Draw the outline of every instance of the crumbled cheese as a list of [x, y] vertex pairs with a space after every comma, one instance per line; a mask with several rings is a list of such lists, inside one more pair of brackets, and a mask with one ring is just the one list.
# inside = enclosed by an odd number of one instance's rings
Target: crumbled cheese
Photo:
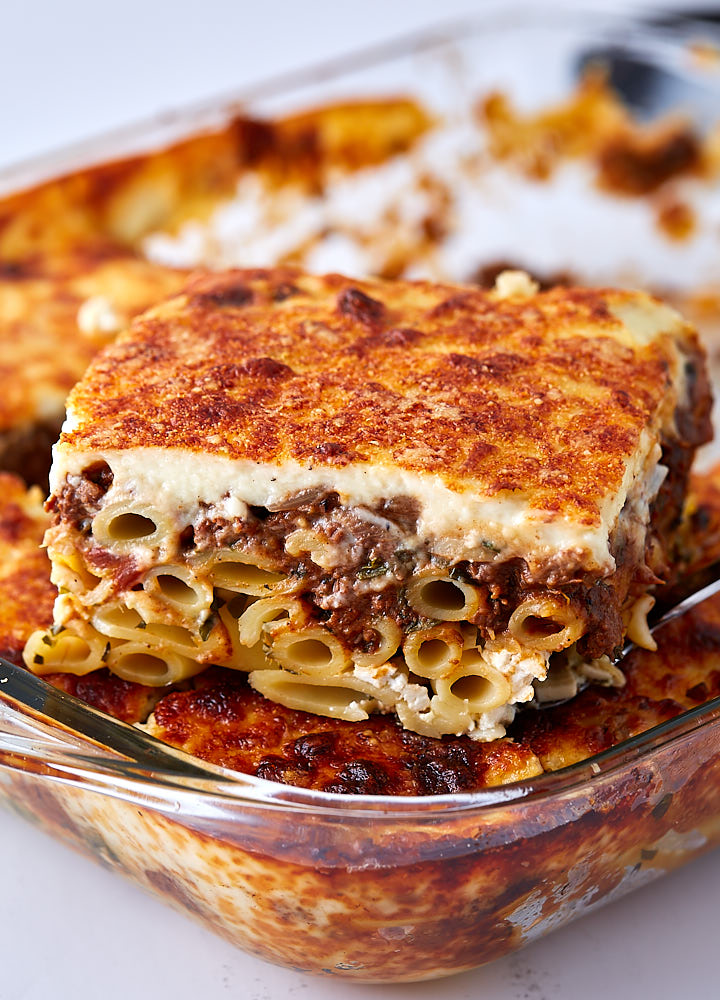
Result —
[[104, 296], [97, 295], [89, 298], [83, 302], [78, 311], [77, 318], [77, 323], [81, 332], [90, 336], [116, 334], [121, 330], [124, 324], [123, 318], [116, 310], [112, 303]]
[[539, 292], [539, 285], [525, 272], [521, 270], [505, 270], [498, 275], [495, 282], [494, 291], [497, 298], [531, 297]]

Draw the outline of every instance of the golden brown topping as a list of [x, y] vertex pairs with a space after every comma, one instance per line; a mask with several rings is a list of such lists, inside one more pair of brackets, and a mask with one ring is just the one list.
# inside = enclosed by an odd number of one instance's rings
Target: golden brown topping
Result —
[[[356, 281], [335, 274], [316, 278], [289, 267], [199, 276], [182, 295], [150, 311], [97, 360], [70, 398], [75, 429], [62, 437], [69, 448], [94, 450], [168, 446], [269, 464], [295, 460], [309, 466], [367, 462], [437, 475], [451, 488], [491, 495], [521, 491], [548, 512], [571, 512], [595, 524], [602, 499], [617, 491], [642, 433], [657, 420], [677, 365], [677, 343], [697, 354], [694, 336], [674, 314], [638, 292], [559, 288], [533, 295], [531, 285], [509, 285], [504, 296], [463, 287], [427, 283]], [[293, 290], [278, 300], [278, 288]]]

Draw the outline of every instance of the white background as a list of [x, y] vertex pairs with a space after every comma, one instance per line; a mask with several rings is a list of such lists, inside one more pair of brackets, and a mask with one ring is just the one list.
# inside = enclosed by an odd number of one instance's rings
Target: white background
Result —
[[[716, 853], [487, 968], [442, 982], [399, 987], [355, 986], [301, 976], [248, 958], [122, 880], [68, 851], [17, 818], [0, 813], [0, 1000], [98, 1000], [127, 1000], [127, 996], [180, 1000], [307, 998], [419, 998], [518, 1000], [602, 1000], [630, 997], [670, 1000], [718, 997], [717, 930], [720, 893], [720, 855]], [[450, 0], [297, 2], [180, 0], [166, 6], [151, 0], [124, 0], [111, 4], [89, 0], [1, 1], [0, 6], [0, 166], [184, 103], [236, 90], [243, 85], [458, 15], [477, 12], [483, 4]]]

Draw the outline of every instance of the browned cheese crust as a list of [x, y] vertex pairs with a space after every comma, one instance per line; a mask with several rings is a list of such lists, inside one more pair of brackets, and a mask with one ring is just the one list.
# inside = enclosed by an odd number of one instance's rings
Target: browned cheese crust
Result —
[[39, 546], [48, 520], [42, 509], [42, 499], [39, 489], [28, 491], [17, 477], [0, 472], [0, 655], [22, 664], [21, 653], [28, 636], [33, 629], [46, 625], [51, 619], [55, 589], [49, 582], [49, 562], [45, 553]]
[[[622, 326], [611, 310], [638, 294], [605, 290], [555, 289], [530, 298], [499, 299], [478, 289], [425, 283], [359, 281], [334, 275], [316, 278], [291, 269], [235, 271], [196, 278], [184, 294], [150, 311], [97, 359], [71, 397], [80, 428], [62, 438], [74, 449], [169, 447], [267, 463], [295, 460], [312, 467], [366, 463], [438, 475], [449, 487], [493, 496], [521, 491], [536, 507], [592, 525], [598, 523], [601, 501], [619, 490], [629, 456], [661, 407], [668, 388], [669, 343], [661, 337], [647, 347], [631, 347], [612, 339]], [[706, 391], [701, 414], [694, 416], [691, 445], [708, 436]], [[687, 349], [700, 361], [700, 349], [688, 328]]]
[[[627, 686], [614, 690], [593, 686], [559, 707], [521, 712], [510, 731], [510, 738], [482, 744], [465, 737], [426, 738], [404, 730], [392, 717], [377, 716], [357, 724], [310, 715], [274, 704], [250, 689], [241, 673], [217, 668], [195, 678], [192, 689], [164, 694], [155, 707], [149, 730], [169, 743], [219, 765], [274, 780], [317, 789], [374, 794], [433, 794], [473, 790], [519, 780], [582, 760], [720, 694], [720, 599], [714, 599], [662, 632], [658, 653], [636, 652], [626, 663]], [[49, 584], [47, 556], [38, 547], [46, 522], [37, 497], [30, 503], [17, 479], [1, 476], [0, 545], [3, 572], [0, 576], [0, 652], [18, 662], [27, 635], [50, 621], [54, 588]], [[50, 675], [47, 680], [117, 717], [133, 722], [145, 720], [159, 692], [126, 682], [102, 669], [80, 678], [62, 674]], [[720, 555], [720, 480], [698, 480], [693, 524], [707, 542], [695, 557], [700, 564]]]
[[[96, 247], [57, 256], [36, 255], [22, 261], [0, 262], [0, 467], [23, 475], [27, 482], [40, 482], [47, 473], [51, 443], [57, 439], [64, 414], [64, 400], [98, 350], [127, 325], [133, 316], [178, 290], [187, 275], [181, 271], [150, 263], [123, 250]], [[99, 323], [77, 323], [82, 304], [93, 299], [105, 315]]]

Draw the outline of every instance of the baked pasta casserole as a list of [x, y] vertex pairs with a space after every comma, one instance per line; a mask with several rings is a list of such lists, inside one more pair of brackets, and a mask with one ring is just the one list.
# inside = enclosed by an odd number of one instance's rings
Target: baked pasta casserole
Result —
[[642, 292], [557, 288], [542, 293], [520, 272], [503, 273], [493, 291], [425, 282], [364, 281], [279, 268], [198, 275], [181, 293], [145, 313], [95, 360], [69, 397], [67, 421], [53, 458], [46, 541], [58, 594], [52, 628], [31, 634], [24, 660], [37, 673], [87, 674], [103, 665], [122, 679], [157, 687], [183, 682], [214, 664], [247, 672], [255, 690], [286, 707], [358, 722], [374, 712], [395, 713], [403, 727], [423, 736], [465, 735], [484, 742], [503, 736], [519, 705], [588, 680], [623, 684], [612, 657], [627, 637], [652, 649], [645, 617], [653, 602], [650, 590], [680, 565], [677, 537], [695, 447], [709, 438], [709, 393], [702, 351], [693, 330], [675, 311]]

